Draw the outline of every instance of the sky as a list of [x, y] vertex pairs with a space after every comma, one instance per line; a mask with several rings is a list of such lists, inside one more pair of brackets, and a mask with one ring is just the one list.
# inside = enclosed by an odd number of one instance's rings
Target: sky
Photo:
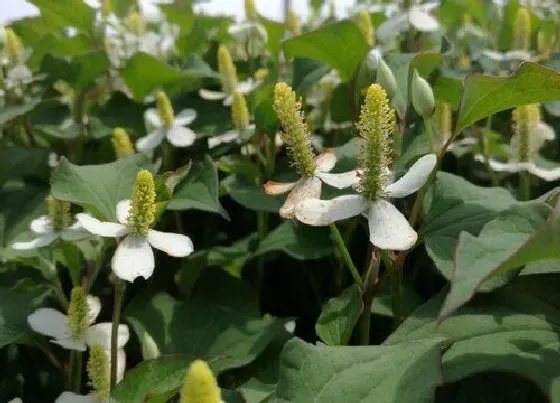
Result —
[[[0, 8], [0, 24], [3, 25], [14, 19], [34, 15], [38, 13], [37, 9], [24, 0], [0, 0], [9, 4], [3, 4]], [[209, 14], [227, 14], [242, 18], [244, 14], [243, 5], [245, 0], [210, 0], [197, 7]], [[261, 14], [269, 18], [280, 20], [283, 14], [283, 0], [256, 0], [257, 8]], [[308, 13], [307, 1], [303, 0], [292, 0], [293, 7], [298, 15], [305, 17]], [[347, 8], [354, 3], [354, 0], [335, 0], [338, 15], [344, 15]], [[147, 13], [154, 9], [153, 3], [157, 0], [140, 0], [143, 8]]]

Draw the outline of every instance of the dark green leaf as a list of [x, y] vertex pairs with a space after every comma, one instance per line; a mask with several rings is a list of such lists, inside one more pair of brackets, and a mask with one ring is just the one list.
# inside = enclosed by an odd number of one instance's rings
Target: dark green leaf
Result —
[[357, 321], [363, 310], [363, 305], [361, 292], [359, 287], [355, 283], [342, 292], [341, 295], [330, 299], [324, 306], [315, 326], [316, 332], [323, 342], [329, 345], [346, 345], [349, 341]]

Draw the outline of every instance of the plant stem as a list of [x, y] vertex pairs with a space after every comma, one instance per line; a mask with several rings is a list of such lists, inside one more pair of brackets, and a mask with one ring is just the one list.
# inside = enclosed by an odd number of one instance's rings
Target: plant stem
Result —
[[[488, 149], [488, 145], [485, 131], [479, 128], [478, 128], [477, 132], [479, 140], [479, 144], [482, 154], [484, 161], [485, 168], [487, 172], [493, 186], [499, 186], [499, 184], [495, 173], [490, 166], [489, 161], [490, 154]], [[492, 115], [487, 120], [486, 127], [487, 131], [491, 129]]]
[[437, 151], [435, 147], [434, 141], [433, 130], [431, 120], [431, 118], [423, 118], [424, 125], [425, 129], [425, 133], [427, 138], [430, 149], [433, 153], [437, 154]]
[[120, 320], [121, 310], [126, 283], [121, 279], [117, 279], [115, 284], [114, 297], [114, 302], [111, 335], [111, 349], [110, 353], [111, 357], [110, 366], [110, 381], [111, 391], [115, 388], [116, 384], [117, 370], [117, 351], [118, 331]]
[[63, 309], [66, 311], [68, 308], [69, 303], [67, 298], [65, 294], [59, 279], [58, 276], [55, 275], [52, 281], [55, 297]]
[[531, 179], [529, 171], [519, 171], [519, 178], [518, 199], [521, 201], [525, 201], [530, 200], [531, 194]]
[[349, 252], [335, 223], [331, 223], [330, 227], [332, 235], [341, 255], [355, 282], [362, 290], [364, 285], [364, 284], [360, 275], [358, 271], [353, 262]]
[[82, 367], [82, 363], [83, 353], [80, 351], [72, 351], [71, 354], [74, 354], [73, 367], [70, 368], [70, 375], [72, 379], [72, 391], [79, 394], [81, 390]]
[[374, 248], [370, 246], [369, 262], [364, 274], [364, 283], [362, 296], [363, 308], [362, 314], [361, 314], [357, 324], [359, 343], [361, 345], [370, 345], [371, 319], [371, 308], [373, 299], [375, 292], [378, 279], [380, 260], [378, 251]]

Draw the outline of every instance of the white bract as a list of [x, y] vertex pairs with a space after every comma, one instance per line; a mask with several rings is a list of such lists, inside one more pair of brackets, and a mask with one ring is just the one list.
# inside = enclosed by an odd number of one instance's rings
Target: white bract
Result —
[[83, 239], [89, 236], [88, 232], [85, 231], [79, 222], [75, 222], [67, 228], [61, 231], [55, 231], [52, 226], [49, 218], [47, 215], [43, 215], [38, 218], [33, 220], [30, 225], [30, 230], [39, 235], [38, 237], [30, 241], [22, 242], [15, 242], [11, 247], [18, 250], [25, 250], [38, 248], [48, 246], [58, 239], [73, 241]]
[[[501, 162], [492, 158], [489, 159], [489, 164], [492, 169], [497, 172], [503, 172], [516, 173], [522, 171], [526, 171], [547, 181], [554, 181], [560, 179], [560, 166], [549, 169], [537, 166], [536, 161], [537, 151], [544, 145], [545, 141], [550, 141], [555, 139], [555, 134], [553, 129], [548, 125], [540, 121], [530, 129], [530, 134], [529, 139], [532, 159], [530, 161], [520, 162], [515, 154], [517, 149], [518, 136], [516, 133], [511, 139], [511, 149], [514, 154], [507, 162]], [[477, 155], [475, 159], [482, 162], [485, 158], [481, 155]]]
[[383, 41], [391, 39], [401, 32], [406, 32], [411, 25], [417, 30], [423, 32], [433, 32], [439, 30], [440, 26], [437, 20], [428, 13], [438, 7], [438, 3], [434, 2], [427, 3], [413, 6], [406, 10], [402, 10], [397, 12], [391, 11], [394, 15], [390, 16], [388, 20], [382, 23], [379, 27], [376, 33], [377, 37]]
[[146, 124], [151, 133], [146, 136], [139, 139], [136, 144], [137, 149], [142, 152], [147, 152], [157, 147], [165, 137], [174, 147], [187, 147], [192, 145], [196, 139], [196, 134], [192, 129], [185, 127], [194, 121], [197, 115], [195, 110], [191, 109], [186, 109], [175, 116], [171, 126], [167, 126], [158, 113], [157, 109], [151, 108], [145, 111]]
[[324, 177], [329, 175], [328, 172], [332, 170], [336, 163], [336, 156], [332, 151], [328, 150], [315, 158], [315, 165], [316, 169], [313, 176], [309, 177], [301, 177], [298, 181], [289, 183], [281, 183], [269, 181], [264, 186], [265, 192], [270, 195], [277, 195], [289, 192], [288, 196], [279, 211], [280, 216], [286, 219], [291, 219], [295, 217], [295, 213], [296, 205], [302, 201], [309, 198], [319, 198], [321, 194], [322, 180], [329, 183]]
[[200, 97], [206, 100], [223, 100], [223, 105], [228, 106], [232, 105], [233, 99], [233, 94], [238, 91], [240, 94], [245, 95], [249, 93], [255, 89], [259, 85], [261, 81], [255, 80], [251, 78], [244, 81], [238, 82], [234, 90], [230, 93], [205, 89], [200, 89], [199, 92]]
[[118, 223], [110, 222], [103, 222], [85, 213], [81, 213], [76, 216], [78, 220], [86, 230], [94, 234], [105, 237], [124, 238], [119, 244], [112, 259], [112, 271], [120, 278], [132, 282], [138, 277], [149, 278], [152, 274], [155, 266], [154, 255], [152, 247], [161, 250], [174, 257], [185, 257], [191, 254], [194, 249], [190, 238], [181, 234], [149, 230], [146, 234], [130, 233], [126, 225], [131, 205], [131, 200], [123, 200], [117, 203], [116, 212]]
[[[213, 136], [207, 139], [208, 148], [214, 148], [222, 144], [235, 142], [239, 144], [243, 141], [242, 133], [239, 129], [231, 129], [226, 132], [219, 135]], [[246, 137], [250, 137], [250, 133], [253, 133], [255, 129], [255, 124], [250, 124], [243, 132], [244, 133], [248, 133]]]
[[[101, 309], [101, 304], [99, 298], [87, 295], [88, 319], [88, 327], [83, 337], [78, 339], [74, 337], [70, 328], [68, 316], [52, 308], [39, 308], [28, 316], [27, 320], [30, 327], [36, 332], [48, 336], [52, 338], [51, 342], [59, 345], [65, 349], [70, 350], [85, 351], [87, 346], [91, 346], [95, 344], [101, 345], [105, 351], [110, 351], [110, 337], [112, 324], [110, 322], [93, 324], [98, 316]], [[118, 330], [118, 348], [122, 349], [129, 339], [129, 331], [128, 326], [124, 324], [120, 324]], [[119, 353], [119, 364], [124, 372], [125, 355], [123, 351]]]
[[[375, 200], [368, 200], [360, 194], [356, 195], [345, 195], [329, 200], [321, 200], [317, 198], [309, 198], [300, 202], [295, 208], [295, 215], [296, 219], [306, 224], [316, 226], [325, 226], [338, 221], [362, 214], [369, 220], [370, 241], [373, 245], [386, 250], [408, 250], [416, 243], [417, 235], [404, 216], [388, 201], [383, 198]], [[402, 198], [419, 190], [425, 183], [436, 164], [437, 159], [435, 154], [429, 154], [418, 159], [404, 176], [395, 182], [385, 185], [383, 193], [386, 198]], [[326, 183], [339, 189], [358, 185], [360, 178], [361, 172], [356, 170], [340, 174], [322, 174], [321, 179]]]

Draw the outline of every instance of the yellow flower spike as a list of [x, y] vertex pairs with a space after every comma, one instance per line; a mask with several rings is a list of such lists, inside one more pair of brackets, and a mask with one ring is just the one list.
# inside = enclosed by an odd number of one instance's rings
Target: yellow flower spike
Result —
[[283, 139], [286, 144], [288, 153], [292, 164], [300, 176], [311, 177], [315, 171], [314, 155], [312, 150], [311, 141], [311, 134], [304, 120], [301, 101], [298, 101], [295, 93], [290, 86], [283, 82], [278, 82], [275, 87], [273, 108], [278, 117], [283, 129]]
[[436, 129], [438, 135], [442, 142], [446, 140], [451, 137], [452, 123], [452, 119], [451, 108], [449, 104], [441, 101], [437, 101], [435, 107], [433, 118], [433, 122]]
[[159, 116], [163, 122], [166, 127], [168, 128], [172, 126], [174, 122], [174, 110], [172, 106], [171, 102], [167, 96], [164, 91], [158, 91], [156, 98], [156, 106]]
[[302, 32], [301, 26], [297, 15], [294, 10], [290, 8], [287, 19], [286, 24], [287, 27], [289, 31], [295, 35], [300, 35]]
[[22, 57], [24, 52], [24, 48], [20, 38], [13, 30], [12, 28], [8, 27], [5, 30], [5, 44], [7, 52], [9, 58], [12, 63], [17, 63]]
[[122, 158], [135, 153], [134, 147], [126, 131], [122, 128], [115, 128], [113, 135], [112, 141], [115, 152], [117, 158]]
[[535, 141], [531, 142], [531, 128], [540, 122], [540, 109], [538, 104], [530, 104], [516, 107], [512, 112], [512, 116], [514, 123], [513, 127], [514, 131], [514, 136], [512, 144], [515, 152], [517, 152], [517, 162], [528, 162], [532, 160], [541, 144], [539, 144]]
[[220, 45], [217, 52], [218, 66], [222, 88], [223, 92], [230, 94], [236, 89], [237, 85], [237, 71], [235, 65], [232, 60], [231, 55], [228, 49], [225, 45]]
[[156, 197], [154, 181], [152, 174], [146, 170], [141, 170], [137, 175], [136, 181], [134, 186], [129, 213], [127, 221], [127, 227], [131, 233], [146, 234], [149, 230], [151, 225], [155, 219], [156, 208], [155, 199]]
[[265, 80], [269, 73], [269, 70], [265, 68], [260, 68], [255, 72], [254, 77], [257, 80]]
[[108, 370], [109, 366], [109, 361], [106, 353], [103, 349], [101, 345], [95, 344], [90, 347], [88, 363], [87, 364], [87, 370], [89, 381], [89, 385], [92, 387], [93, 391], [92, 395], [100, 401], [104, 401], [109, 398], [110, 390], [110, 375]]
[[245, 15], [247, 20], [250, 21], [256, 21], [258, 18], [258, 12], [256, 7], [255, 0], [245, 0], [244, 4], [245, 10]]
[[66, 229], [70, 226], [72, 222], [72, 218], [70, 212], [70, 203], [65, 201], [58, 200], [49, 195], [46, 199], [47, 205], [48, 216], [50, 224], [54, 231], [60, 232]]
[[85, 293], [82, 287], [74, 287], [71, 292], [67, 315], [68, 315], [68, 323], [73, 339], [82, 340], [85, 336], [89, 324], [88, 317], [88, 307]]
[[180, 395], [180, 403], [221, 403], [221, 392], [215, 377], [207, 363], [201, 360], [193, 361], [187, 371]]
[[531, 29], [530, 16], [529, 12], [526, 8], [520, 7], [517, 12], [513, 26], [514, 28], [512, 47], [512, 49], [517, 50], [530, 50]]
[[128, 29], [131, 32], [137, 36], [140, 36], [144, 34], [146, 30], [146, 25], [143, 17], [138, 11], [134, 10], [129, 13], [125, 19], [125, 25]]
[[361, 108], [360, 120], [357, 125], [360, 136], [365, 139], [365, 144], [361, 152], [360, 161], [363, 173], [360, 179], [360, 189], [364, 197], [373, 201], [379, 199], [383, 194], [383, 190], [386, 184], [389, 179], [388, 174], [391, 163], [392, 150], [391, 149], [392, 135], [395, 125], [395, 112], [390, 108], [386, 92], [379, 84], [372, 84], [368, 89], [364, 103]]
[[361, 32], [369, 47], [373, 47], [375, 42], [375, 33], [373, 25], [371, 21], [371, 17], [367, 11], [363, 10], [358, 15], [357, 24]]
[[231, 110], [231, 115], [233, 127], [239, 130], [243, 130], [247, 128], [249, 124], [249, 113], [246, 101], [244, 96], [240, 93], [236, 91], [234, 94], [233, 99]]

